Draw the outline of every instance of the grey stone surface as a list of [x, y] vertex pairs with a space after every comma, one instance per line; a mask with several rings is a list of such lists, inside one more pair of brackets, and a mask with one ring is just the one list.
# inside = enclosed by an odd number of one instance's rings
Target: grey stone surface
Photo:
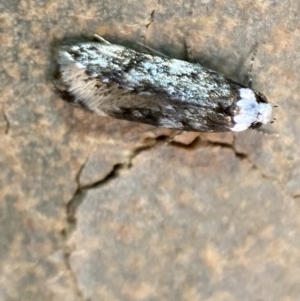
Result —
[[[25, 0], [15, 1], [0, 0], [0, 41], [2, 46], [0, 72], [0, 300], [113, 301], [117, 300], [262, 301], [300, 301], [300, 219], [299, 208], [300, 192], [299, 111], [300, 71], [299, 16], [300, 3], [288, 1], [94, 1]], [[280, 105], [275, 114], [277, 122], [265, 128], [273, 134], [267, 136], [255, 131], [232, 134], [183, 134], [174, 138], [174, 142], [167, 144], [156, 137], [173, 135], [171, 130], [155, 130], [148, 126], [96, 116], [63, 102], [52, 90], [51, 79], [54, 68], [53, 49], [56, 41], [64, 37], [97, 33], [114, 42], [133, 45], [137, 40], [176, 58], [187, 58], [185, 43], [196, 60], [208, 67], [244, 82], [255, 44], [259, 46], [253, 69], [254, 88], [264, 93], [272, 103]]]

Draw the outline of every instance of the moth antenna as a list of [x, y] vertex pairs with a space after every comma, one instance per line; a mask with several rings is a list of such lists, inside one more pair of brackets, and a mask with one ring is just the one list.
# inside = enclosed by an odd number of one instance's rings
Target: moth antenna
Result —
[[93, 37], [95, 39], [102, 43], [109, 45], [111, 44], [111, 43], [104, 39], [104, 38], [97, 34], [94, 34]]
[[169, 58], [166, 55], [146, 45], [143, 43], [137, 42], [135, 43], [145, 49], [153, 55], [154, 54], [159, 56], [163, 58]]
[[272, 137], [276, 137], [276, 138], [280, 137], [280, 134], [276, 134], [276, 133], [269, 132], [264, 128], [259, 128], [254, 130], [258, 131], [257, 132], [265, 136]]
[[257, 52], [258, 49], [256, 44], [255, 47], [251, 60], [250, 65], [248, 72], [248, 86], [251, 90], [252, 88], [252, 79], [253, 81], [252, 75], [253, 65]]
[[184, 44], [186, 59], [187, 61], [192, 63], [196, 63], [196, 61], [192, 53], [191, 49], [186, 40], [186, 38], [184, 38]]

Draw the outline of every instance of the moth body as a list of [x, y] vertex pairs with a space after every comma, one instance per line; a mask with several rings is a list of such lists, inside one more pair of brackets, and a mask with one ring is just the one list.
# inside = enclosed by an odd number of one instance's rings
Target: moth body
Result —
[[271, 118], [272, 108], [264, 95], [236, 82], [224, 75], [195, 64], [175, 59], [170, 59], [139, 52], [119, 45], [112, 44], [102, 39], [96, 42], [89, 41], [60, 46], [58, 53], [58, 62], [60, 78], [57, 87], [65, 95], [71, 96], [74, 102], [80, 103], [92, 111], [100, 115], [108, 115], [115, 118], [151, 124], [157, 126], [187, 131], [217, 132], [232, 131], [240, 131], [258, 127], [269, 122]]

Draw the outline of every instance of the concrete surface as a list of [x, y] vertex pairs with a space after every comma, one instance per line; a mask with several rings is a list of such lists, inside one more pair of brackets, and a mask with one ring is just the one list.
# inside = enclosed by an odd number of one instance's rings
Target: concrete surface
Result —
[[[119, 300], [249, 301], [300, 301], [300, 184], [300, 154], [299, 149], [300, 117], [300, 45], [299, 41], [300, 3], [296, 1], [219, 1], [206, 0], [198, 1], [118, 1], [0, 0], [0, 88], [0, 300], [113, 301]], [[275, 114], [277, 122], [265, 128], [273, 134], [266, 136], [256, 131], [233, 134], [182, 134], [171, 145], [155, 137], [172, 135], [172, 131], [155, 130], [148, 126], [96, 116], [63, 102], [52, 90], [51, 79], [54, 68], [53, 46], [60, 38], [97, 33], [114, 42], [128, 44], [140, 41], [172, 57], [186, 59], [185, 41], [196, 61], [245, 83], [250, 59], [256, 44], [258, 48], [253, 70], [254, 88], [264, 93], [273, 104], [280, 105]]]

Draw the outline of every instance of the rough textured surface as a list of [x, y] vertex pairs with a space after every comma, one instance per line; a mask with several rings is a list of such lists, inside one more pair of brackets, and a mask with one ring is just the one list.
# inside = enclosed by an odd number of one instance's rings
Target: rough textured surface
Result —
[[[300, 164], [299, 141], [300, 119], [299, 39], [300, 5], [297, 1], [161, 1], [44, 1], [30, 0], [10, 1], [0, 0], [1, 53], [0, 84], [1, 88], [0, 107], [0, 299], [5, 301], [18, 300], [86, 300], [121, 300], [258, 301], [292, 301], [300, 299], [300, 213]], [[254, 88], [264, 93], [272, 103], [280, 105], [276, 112], [277, 122], [266, 129], [278, 135], [265, 136], [254, 131], [237, 134], [194, 134], [176, 136], [170, 145], [155, 137], [174, 135], [171, 131], [158, 131], [146, 126], [95, 116], [62, 102], [52, 91], [50, 79], [54, 68], [51, 56], [55, 40], [63, 37], [97, 33], [113, 41], [127, 45], [140, 41], [172, 57], [185, 58], [189, 55], [206, 66], [243, 81], [256, 43], [258, 50], [253, 70]]]

